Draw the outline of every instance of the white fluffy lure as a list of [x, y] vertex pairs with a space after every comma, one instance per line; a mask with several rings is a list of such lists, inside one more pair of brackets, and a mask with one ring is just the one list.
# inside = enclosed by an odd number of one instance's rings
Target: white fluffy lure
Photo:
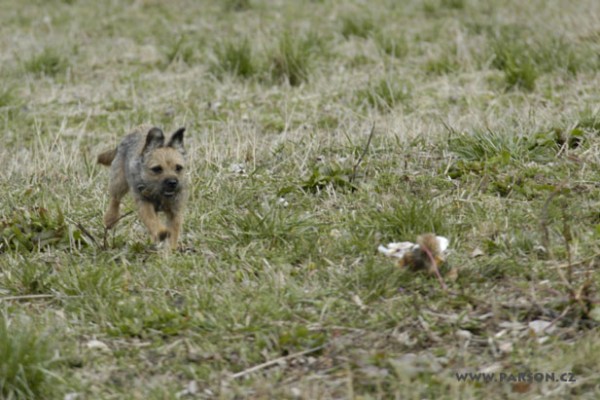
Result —
[[[402, 259], [407, 253], [411, 252], [420, 248], [418, 244], [411, 242], [394, 242], [386, 244], [388, 246], [380, 245], [378, 247], [378, 251], [384, 255], [389, 257], [393, 257]], [[445, 237], [439, 236], [435, 236], [441, 253], [445, 252], [449, 246], [449, 240]]]

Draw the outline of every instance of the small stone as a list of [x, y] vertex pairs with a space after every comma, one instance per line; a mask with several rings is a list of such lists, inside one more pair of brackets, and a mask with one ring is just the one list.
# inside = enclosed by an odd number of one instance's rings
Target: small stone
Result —
[[460, 329], [456, 331], [455, 334], [458, 338], [465, 340], [469, 340], [472, 338], [472, 334], [471, 332], [467, 330], [462, 330]]

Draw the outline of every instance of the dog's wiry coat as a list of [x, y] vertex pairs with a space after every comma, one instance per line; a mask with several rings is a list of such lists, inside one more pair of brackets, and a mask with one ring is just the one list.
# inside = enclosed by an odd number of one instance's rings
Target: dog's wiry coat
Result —
[[[168, 239], [171, 248], [176, 248], [183, 220], [182, 216], [187, 196], [187, 180], [184, 171], [185, 160], [183, 142], [183, 134], [185, 129], [181, 128], [171, 135], [169, 141], [165, 143], [165, 136], [158, 127], [142, 126], [127, 135], [118, 146], [99, 155], [98, 163], [111, 167], [109, 189], [110, 203], [104, 217], [105, 228], [112, 228], [119, 219], [119, 209], [122, 198], [131, 190], [138, 209], [139, 216], [155, 242]], [[166, 216], [166, 226], [161, 222], [158, 212], [164, 212]]]

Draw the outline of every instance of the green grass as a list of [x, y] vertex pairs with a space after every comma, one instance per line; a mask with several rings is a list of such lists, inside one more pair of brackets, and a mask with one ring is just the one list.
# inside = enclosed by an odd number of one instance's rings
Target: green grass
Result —
[[222, 3], [223, 9], [226, 11], [234, 11], [232, 12], [246, 11], [252, 8], [252, 2], [249, 0], [224, 0]]
[[574, 76], [583, 71], [595, 69], [595, 61], [587, 42], [578, 43], [570, 41], [560, 34], [555, 32], [544, 35], [524, 27], [507, 25], [500, 28], [499, 32], [493, 39], [491, 43], [492, 53], [492, 65], [498, 69], [504, 72], [507, 88], [519, 88], [529, 91], [534, 90], [539, 77], [548, 73], [558, 72], [568, 76]]
[[407, 83], [398, 77], [391, 76], [382, 79], [378, 82], [356, 92], [355, 96], [357, 104], [365, 104], [383, 111], [389, 111], [401, 104], [410, 105], [411, 91]]
[[525, 43], [527, 35], [525, 32], [522, 37], [515, 35], [507, 35], [495, 41], [493, 46], [494, 52], [493, 65], [504, 72], [505, 82], [509, 88], [521, 88], [528, 91], [535, 90], [536, 81], [540, 74], [539, 68], [533, 57], [533, 48]]
[[425, 64], [424, 71], [432, 75], [443, 75], [451, 73], [455, 73], [459, 71], [461, 66], [455, 55], [451, 53], [444, 53], [438, 57], [431, 59]]
[[402, 58], [407, 56], [410, 50], [408, 41], [406, 37], [402, 35], [394, 34], [383, 33], [379, 32], [375, 37], [375, 41], [384, 53], [392, 57], [398, 58]]
[[177, 38], [171, 43], [167, 47], [165, 51], [166, 61], [166, 65], [170, 65], [174, 63], [181, 62], [188, 64], [192, 64], [195, 60], [196, 56], [194, 47], [193, 43], [190, 43], [190, 40], [183, 36]]
[[442, 5], [447, 8], [457, 10], [463, 10], [466, 6], [468, 1], [464, 0], [442, 0]]
[[8, 107], [14, 104], [16, 100], [15, 92], [15, 88], [6, 86], [1, 88], [0, 89], [0, 108], [4, 107]]
[[255, 75], [258, 71], [257, 62], [254, 58], [252, 46], [248, 38], [244, 39], [218, 43], [214, 50], [217, 59], [212, 68], [218, 76], [226, 73], [243, 78], [249, 78]]
[[62, 54], [62, 51], [55, 48], [47, 47], [41, 52], [26, 60], [24, 64], [25, 71], [40, 76], [55, 77], [65, 73], [68, 67], [68, 60], [66, 56]]
[[450, 140], [450, 150], [459, 156], [461, 159], [471, 161], [486, 161], [495, 158], [505, 159], [508, 163], [512, 159], [520, 160], [530, 155], [529, 149], [526, 143], [527, 138], [522, 136], [512, 135], [511, 133], [490, 131], [477, 131], [470, 134], [464, 134], [458, 135]]
[[367, 38], [375, 29], [375, 23], [371, 17], [362, 13], [352, 14], [343, 16], [341, 20], [341, 33], [345, 38], [349, 38], [353, 36], [361, 38]]
[[[598, 399], [600, 369], [593, 355], [598, 352], [600, 216], [598, 29], [600, 10], [596, 1], [539, 3], [457, 0], [345, 2], [270, 2], [266, 1], [176, 2], [31, 2], [25, 9], [0, 4], [2, 79], [0, 92], [0, 399], [325, 398]], [[105, 232], [101, 218], [108, 204], [108, 170], [94, 163], [97, 156], [139, 123], [152, 123], [170, 131], [185, 125], [190, 193], [179, 250], [167, 256], [153, 247], [129, 197], [123, 204], [124, 217], [114, 230]], [[380, 244], [413, 240], [427, 231], [450, 238], [450, 248], [441, 271], [447, 292], [435, 276], [402, 268], [376, 251]], [[456, 373], [489, 371], [508, 374], [573, 372], [577, 382], [459, 382]], [[541, 320], [553, 324], [544, 333], [531, 330]]]
[[285, 31], [278, 40], [276, 47], [268, 54], [269, 66], [273, 79], [278, 82], [286, 82], [293, 86], [297, 86], [309, 80], [310, 74], [316, 55], [324, 52], [322, 38], [313, 32], [306, 34], [302, 34], [295, 32]]
[[586, 109], [580, 113], [577, 123], [577, 127], [582, 129], [590, 133], [596, 134], [600, 133], [600, 112], [596, 111], [592, 111], [591, 109]]
[[53, 359], [51, 337], [43, 332], [31, 322], [29, 317], [16, 315], [7, 316], [4, 310], [0, 315], [0, 355], [0, 395], [6, 399], [21, 399], [40, 398], [52, 395], [53, 376], [50, 371], [52, 367], [56, 363]]

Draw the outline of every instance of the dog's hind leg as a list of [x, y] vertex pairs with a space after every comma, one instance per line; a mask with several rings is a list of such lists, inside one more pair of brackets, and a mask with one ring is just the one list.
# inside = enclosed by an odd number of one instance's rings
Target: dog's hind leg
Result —
[[109, 187], [110, 201], [109, 206], [104, 216], [104, 224], [107, 230], [108, 229], [112, 228], [120, 218], [120, 204], [122, 199], [127, 193], [129, 189], [125, 176], [120, 166], [113, 165], [111, 171], [111, 177]]

